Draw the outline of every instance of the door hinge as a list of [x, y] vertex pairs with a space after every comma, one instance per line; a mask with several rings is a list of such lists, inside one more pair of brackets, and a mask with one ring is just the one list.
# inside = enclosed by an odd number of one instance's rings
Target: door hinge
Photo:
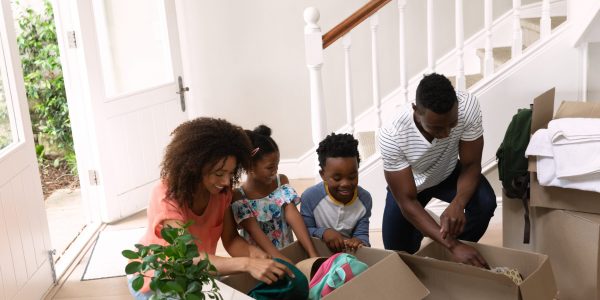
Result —
[[94, 185], [92, 186], [98, 185], [98, 175], [96, 170], [88, 170], [88, 173], [90, 185]]
[[54, 249], [52, 249], [48, 251], [48, 257], [51, 269], [52, 277], [54, 285], [55, 284], [57, 283], [57, 278], [54, 261], [54, 257], [52, 257], [56, 254], [56, 250]]
[[77, 48], [77, 42], [76, 35], [75, 31], [68, 31], [67, 34], [68, 44], [69, 48]]

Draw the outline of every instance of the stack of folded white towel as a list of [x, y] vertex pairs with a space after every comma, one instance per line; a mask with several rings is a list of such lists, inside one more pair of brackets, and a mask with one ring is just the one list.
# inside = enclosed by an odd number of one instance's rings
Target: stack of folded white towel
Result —
[[541, 129], [535, 132], [531, 139], [525, 154], [527, 156], [535, 155], [537, 159], [537, 179], [542, 186], [553, 186], [598, 192], [600, 192], [600, 119], [582, 118], [564, 118], [550, 121], [547, 129]]

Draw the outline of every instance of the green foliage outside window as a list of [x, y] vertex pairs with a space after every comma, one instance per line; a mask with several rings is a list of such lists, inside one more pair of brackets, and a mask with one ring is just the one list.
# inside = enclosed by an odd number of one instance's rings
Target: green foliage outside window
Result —
[[16, 19], [19, 26], [17, 40], [21, 57], [26, 93], [29, 102], [30, 112], [34, 136], [36, 140], [36, 150], [39, 160], [43, 162], [49, 153], [57, 157], [53, 162], [56, 167], [62, 160], [67, 162], [72, 171], [76, 173], [76, 165], [71, 128], [71, 123], [69, 118], [66, 94], [60, 60], [53, 10], [49, 0], [44, 0], [44, 11], [38, 12], [30, 8], [22, 8], [17, 14]]

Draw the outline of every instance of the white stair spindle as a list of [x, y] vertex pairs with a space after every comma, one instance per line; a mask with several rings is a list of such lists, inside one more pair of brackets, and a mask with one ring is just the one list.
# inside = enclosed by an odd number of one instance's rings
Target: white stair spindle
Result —
[[346, 119], [349, 129], [349, 133], [353, 135], [355, 134], [354, 122], [353, 109], [353, 101], [351, 69], [350, 55], [351, 43], [351, 38], [349, 34], [346, 34], [342, 40], [344, 50], [345, 60], [345, 88], [346, 96], [345, 94], [346, 106]]
[[456, 87], [454, 87], [458, 90], [466, 90], [465, 74], [464, 67], [464, 32], [463, 9], [463, 0], [456, 0], [455, 5], [455, 21], [456, 35], [455, 33], [456, 41], [457, 65], [456, 83]]
[[371, 38], [371, 47], [372, 69], [372, 75], [373, 97], [373, 101], [375, 109], [377, 121], [377, 128], [381, 128], [381, 105], [380, 92], [379, 73], [378, 62], [377, 39], [377, 31], [379, 23], [379, 19], [377, 14], [370, 16]]
[[322, 81], [321, 70], [323, 63], [323, 58], [322, 35], [320, 27], [317, 23], [320, 17], [319, 11], [313, 7], [309, 7], [304, 10], [304, 19], [306, 23], [304, 31], [305, 37], [306, 62], [309, 70], [310, 84], [311, 112], [312, 134], [312, 139], [315, 146], [326, 136], [327, 132], [326, 116]]
[[409, 101], [408, 98], [407, 77], [406, 70], [406, 53], [405, 42], [406, 38], [405, 21], [405, 9], [407, 1], [405, 0], [398, 0], [399, 27], [399, 45], [400, 83], [400, 91], [402, 102], [397, 104], [398, 108]]
[[484, 9], [485, 31], [485, 44], [484, 67], [484, 77], [487, 77], [493, 74], [494, 70], [494, 63], [492, 45], [492, 33], [493, 13], [493, 9], [492, 0], [485, 0]]
[[542, 12], [540, 22], [540, 38], [543, 40], [549, 37], [551, 30], [550, 8], [550, 0], [543, 0], [542, 5]]
[[434, 15], [433, 0], [427, 0], [427, 49], [428, 67], [428, 71], [432, 73], [435, 72], [434, 43]]
[[521, 55], [522, 51], [522, 31], [520, 22], [521, 0], [513, 0], [513, 40], [511, 52], [511, 60]]

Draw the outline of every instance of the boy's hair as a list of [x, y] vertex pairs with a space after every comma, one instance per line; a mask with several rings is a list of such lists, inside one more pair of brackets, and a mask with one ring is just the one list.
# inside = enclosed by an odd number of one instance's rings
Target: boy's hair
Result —
[[161, 166], [161, 178], [167, 186], [166, 198], [174, 199], [181, 207], [186, 206], [191, 208], [196, 191], [205, 174], [218, 163], [229, 156], [236, 157], [236, 165], [231, 184], [239, 183], [241, 169], [249, 169], [250, 163], [251, 143], [241, 127], [232, 124], [225, 120], [203, 117], [182, 123], [171, 133], [172, 139], [166, 149]]
[[421, 107], [432, 111], [439, 114], [446, 113], [451, 110], [454, 105], [457, 101], [456, 93], [450, 81], [444, 76], [436, 73], [432, 73], [423, 77], [418, 86], [416, 92], [416, 103], [417, 107]]
[[245, 130], [250, 140], [252, 145], [251, 156], [251, 161], [255, 162], [261, 159], [265, 155], [274, 152], [279, 151], [278, 146], [274, 140], [271, 137], [272, 130], [265, 125], [262, 124], [252, 130]]
[[360, 162], [360, 155], [358, 151], [358, 141], [350, 134], [340, 134], [332, 133], [320, 142], [318, 147], [316, 151], [318, 155], [319, 165], [323, 170], [326, 164], [326, 159], [330, 157], [356, 157], [358, 165]]

